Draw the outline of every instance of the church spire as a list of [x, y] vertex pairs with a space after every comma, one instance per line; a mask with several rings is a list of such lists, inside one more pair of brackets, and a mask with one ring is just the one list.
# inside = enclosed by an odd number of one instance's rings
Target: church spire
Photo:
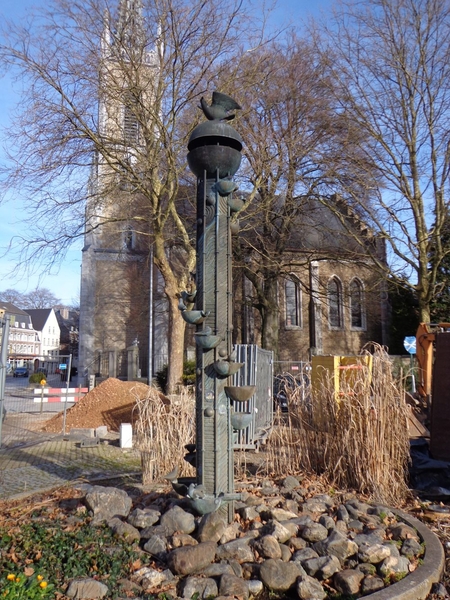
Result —
[[131, 48], [138, 46], [145, 45], [145, 29], [144, 24], [142, 0], [120, 0], [119, 4], [118, 15], [117, 28], [115, 36], [122, 46]]

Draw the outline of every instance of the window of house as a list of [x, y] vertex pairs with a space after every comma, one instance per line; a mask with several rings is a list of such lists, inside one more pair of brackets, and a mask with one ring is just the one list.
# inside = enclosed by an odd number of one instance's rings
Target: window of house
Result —
[[351, 323], [351, 327], [360, 329], [364, 327], [364, 309], [363, 286], [360, 280], [355, 278], [351, 281], [349, 290], [350, 292], [350, 303]]
[[329, 315], [329, 326], [332, 328], [341, 329], [343, 326], [342, 295], [342, 285], [340, 281], [337, 277], [334, 277], [329, 280], [327, 292]]
[[285, 281], [285, 319], [286, 327], [301, 327], [301, 294], [300, 283], [298, 279], [293, 276]]

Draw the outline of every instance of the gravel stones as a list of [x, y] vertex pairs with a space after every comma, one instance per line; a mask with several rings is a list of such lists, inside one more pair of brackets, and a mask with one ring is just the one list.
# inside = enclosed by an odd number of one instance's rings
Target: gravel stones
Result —
[[235, 522], [228, 524], [220, 511], [199, 517], [193, 514], [188, 503], [173, 492], [166, 494], [151, 493], [148, 502], [144, 496], [131, 512], [131, 499], [126, 500], [123, 492], [114, 488], [91, 488], [86, 495], [86, 503], [97, 519], [111, 513], [107, 523], [119, 537], [136, 541], [142, 551], [141, 566], [129, 581], [151, 595], [170, 588], [173, 598], [239, 597], [245, 600], [262, 592], [286, 593], [301, 600], [323, 600], [337, 594], [360, 597], [377, 591], [405, 576], [417, 566], [417, 559], [424, 552], [419, 536], [414, 528], [398, 520], [388, 508], [368, 505], [352, 498], [340, 503], [323, 494], [309, 497], [301, 503], [293, 498], [301, 482], [285, 479], [278, 488], [273, 482], [264, 482], [264, 486], [242, 494], [243, 501], [237, 502]]

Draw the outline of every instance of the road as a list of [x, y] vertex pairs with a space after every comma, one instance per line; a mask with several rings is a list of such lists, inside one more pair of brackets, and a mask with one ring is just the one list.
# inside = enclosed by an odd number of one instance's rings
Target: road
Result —
[[[28, 382], [28, 378], [15, 378], [11, 375], [7, 375], [5, 389], [5, 407], [7, 412], [12, 413], [19, 413], [40, 412], [42, 404], [34, 402], [34, 395], [35, 389], [30, 386]], [[44, 402], [42, 405], [43, 412], [48, 412], [55, 413], [64, 410], [64, 403], [50, 402]], [[66, 382], [61, 382], [60, 375], [54, 374], [47, 377], [47, 383], [46, 387], [65, 388]], [[74, 402], [68, 402], [67, 405], [68, 408], [72, 406]], [[71, 387], [76, 385], [76, 383], [70, 383]]]

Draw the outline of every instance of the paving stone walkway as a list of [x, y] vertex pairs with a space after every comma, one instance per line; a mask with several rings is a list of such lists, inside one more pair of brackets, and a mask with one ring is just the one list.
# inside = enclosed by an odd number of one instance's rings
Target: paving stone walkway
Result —
[[80, 479], [114, 476], [121, 474], [132, 474], [140, 471], [140, 454], [135, 450], [123, 449], [119, 447], [118, 436], [110, 435], [108, 439], [93, 447], [82, 447], [79, 439], [73, 439], [69, 437], [57, 436], [45, 440], [27, 444], [23, 444], [8, 448], [0, 449], [0, 499], [7, 499], [62, 485]]

